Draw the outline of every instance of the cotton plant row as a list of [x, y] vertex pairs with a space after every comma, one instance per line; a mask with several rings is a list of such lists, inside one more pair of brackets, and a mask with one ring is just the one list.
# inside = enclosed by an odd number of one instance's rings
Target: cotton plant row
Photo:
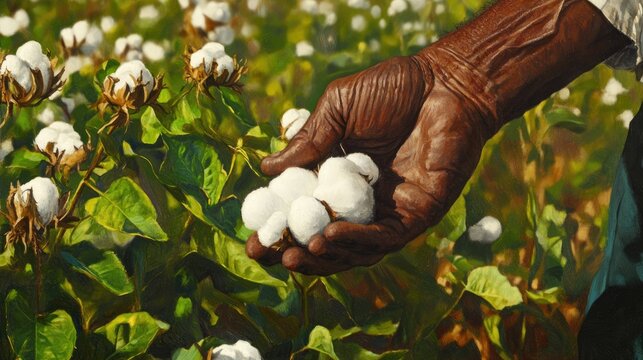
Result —
[[[318, 172], [296, 167], [287, 168], [281, 175], [270, 181], [269, 185], [255, 190], [246, 197], [242, 205], [241, 213], [244, 224], [247, 228], [257, 231], [259, 240], [265, 247], [280, 246], [280, 242], [293, 240], [305, 247], [315, 235], [322, 233], [324, 228], [333, 221], [341, 220], [362, 224], [368, 224], [373, 220], [375, 203], [373, 186], [379, 178], [379, 168], [367, 154], [353, 153], [343, 157], [328, 158], [319, 168]], [[290, 109], [281, 117], [282, 132], [288, 141], [300, 131], [308, 119], [310, 113], [304, 109]]]

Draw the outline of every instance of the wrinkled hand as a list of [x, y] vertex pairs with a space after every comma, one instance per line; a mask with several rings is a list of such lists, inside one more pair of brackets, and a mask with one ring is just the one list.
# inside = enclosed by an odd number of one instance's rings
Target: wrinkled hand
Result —
[[439, 222], [459, 195], [476, 166], [484, 143], [491, 134], [482, 123], [481, 113], [468, 103], [467, 97], [447, 88], [443, 82], [433, 75], [436, 65], [417, 57], [397, 57], [351, 76], [334, 81], [328, 87], [306, 125], [291, 141], [285, 149], [264, 159], [261, 165], [262, 171], [269, 176], [277, 175], [286, 169], [295, 166], [313, 168], [330, 156], [341, 154], [340, 144], [347, 153], [362, 152], [370, 155], [379, 166], [381, 173], [380, 180], [375, 184], [376, 214], [375, 222], [367, 225], [356, 224], [340, 221], [329, 224], [322, 233], [312, 239], [307, 249], [295, 245], [281, 251], [261, 246], [255, 233], [247, 240], [247, 255], [266, 265], [282, 262], [287, 269], [307, 274], [327, 275], [355, 267], [372, 265], [389, 253], [400, 249], [427, 229]]

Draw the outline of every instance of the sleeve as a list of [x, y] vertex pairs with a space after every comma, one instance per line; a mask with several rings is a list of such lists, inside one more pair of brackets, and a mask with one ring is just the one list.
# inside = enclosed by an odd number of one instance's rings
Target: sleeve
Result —
[[629, 47], [608, 59], [607, 64], [614, 68], [636, 70], [639, 75], [643, 69], [643, 36], [641, 32], [643, 28], [643, 1], [639, 0], [588, 0], [594, 5], [599, 8], [610, 22], [619, 30], [630, 38], [633, 42]]

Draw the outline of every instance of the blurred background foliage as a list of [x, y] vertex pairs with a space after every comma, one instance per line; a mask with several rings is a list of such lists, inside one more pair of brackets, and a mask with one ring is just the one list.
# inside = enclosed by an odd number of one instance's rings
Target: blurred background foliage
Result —
[[[486, 5], [480, 0], [408, 1], [407, 10], [389, 16], [390, 0], [371, 0], [369, 6], [356, 9], [343, 0], [324, 1], [308, 12], [299, 0], [231, 0], [235, 37], [227, 52], [247, 60], [249, 70], [241, 97], [226, 89], [215, 91], [214, 100], [196, 97], [193, 91], [175, 105], [170, 117], [162, 118], [149, 109], [134, 116], [129, 128], [99, 139], [96, 133], [103, 120], [90, 105], [99, 95], [94, 76], [110, 56], [115, 39], [135, 32], [165, 48], [163, 60], [146, 63], [153, 73], [164, 73], [167, 86], [160, 99], [167, 103], [185, 88], [182, 56], [188, 45], [197, 45], [182, 34], [184, 12], [175, 0], [116, 1], [112, 0], [34, 1], [5, 0], [0, 5], [0, 17], [25, 8], [31, 25], [12, 37], [0, 37], [1, 50], [9, 54], [28, 39], [37, 40], [62, 60], [59, 31], [84, 18], [98, 25], [105, 16], [113, 17], [116, 26], [105, 34], [100, 56], [69, 78], [62, 95], [77, 102], [69, 119], [85, 140], [102, 141], [110, 154], [95, 176], [95, 186], [104, 192], [113, 187], [133, 186], [140, 199], [150, 198], [167, 240], [114, 227], [97, 217], [102, 195], [86, 191], [79, 208], [82, 221], [59, 241], [50, 233], [44, 275], [43, 314], [33, 315], [33, 257], [16, 247], [0, 254], [0, 359], [35, 358], [34, 352], [19, 346], [35, 339], [55, 339], [54, 351], [43, 358], [66, 358], [71, 348], [74, 358], [201, 359], [201, 351], [240, 339], [251, 341], [266, 359], [305, 358], [362, 359], [575, 359], [577, 338], [593, 273], [597, 271], [605, 244], [610, 189], [632, 114], [642, 101], [642, 87], [632, 74], [598, 66], [504, 128], [487, 144], [478, 168], [458, 202], [439, 225], [376, 265], [322, 278], [290, 274], [281, 267], [263, 268], [245, 257], [243, 241], [250, 232], [239, 224], [239, 203], [247, 193], [269, 181], [257, 173], [260, 158], [285, 146], [279, 138], [279, 118], [289, 107], [304, 107], [311, 110], [329, 82], [393, 56], [412, 54], [475, 16]], [[0, 140], [11, 139], [15, 150], [0, 165], [0, 198], [6, 198], [10, 184], [43, 174], [42, 159], [31, 147], [36, 133], [44, 126], [37, 118], [48, 108], [64, 120], [62, 98], [17, 112], [0, 136]], [[489, 246], [470, 241], [466, 229], [485, 216], [494, 216], [504, 225], [501, 237]], [[220, 174], [213, 193], [204, 194], [204, 179], [180, 175], [181, 170], [197, 173], [206, 170]], [[147, 4], [159, 10], [155, 19], [141, 19], [139, 11]], [[63, 192], [73, 190], [81, 178], [79, 173], [60, 185]], [[171, 162], [188, 158], [184, 169]], [[0, 218], [2, 234], [9, 228]]]

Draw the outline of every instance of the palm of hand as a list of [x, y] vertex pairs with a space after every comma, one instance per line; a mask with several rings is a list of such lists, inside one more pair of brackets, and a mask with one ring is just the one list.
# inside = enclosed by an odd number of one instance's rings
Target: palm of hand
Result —
[[356, 224], [340, 221], [329, 224], [323, 234], [315, 235], [307, 248], [293, 247], [279, 251], [262, 247], [254, 233], [247, 241], [247, 254], [265, 264], [283, 263], [288, 269], [308, 274], [327, 275], [354, 267], [374, 264], [388, 253], [400, 249], [408, 242], [439, 221], [456, 199], [477, 164], [484, 141], [478, 126], [473, 126], [477, 113], [467, 110], [463, 100], [440, 83], [415, 58], [394, 58], [355, 75], [335, 81], [327, 89], [308, 123], [293, 139], [284, 151], [264, 159], [261, 170], [268, 175], [275, 175], [292, 166], [313, 167], [332, 154], [340, 154], [340, 145], [347, 153], [362, 152], [372, 157], [380, 169], [381, 177], [375, 186], [376, 204], [376, 222], [366, 225]]

